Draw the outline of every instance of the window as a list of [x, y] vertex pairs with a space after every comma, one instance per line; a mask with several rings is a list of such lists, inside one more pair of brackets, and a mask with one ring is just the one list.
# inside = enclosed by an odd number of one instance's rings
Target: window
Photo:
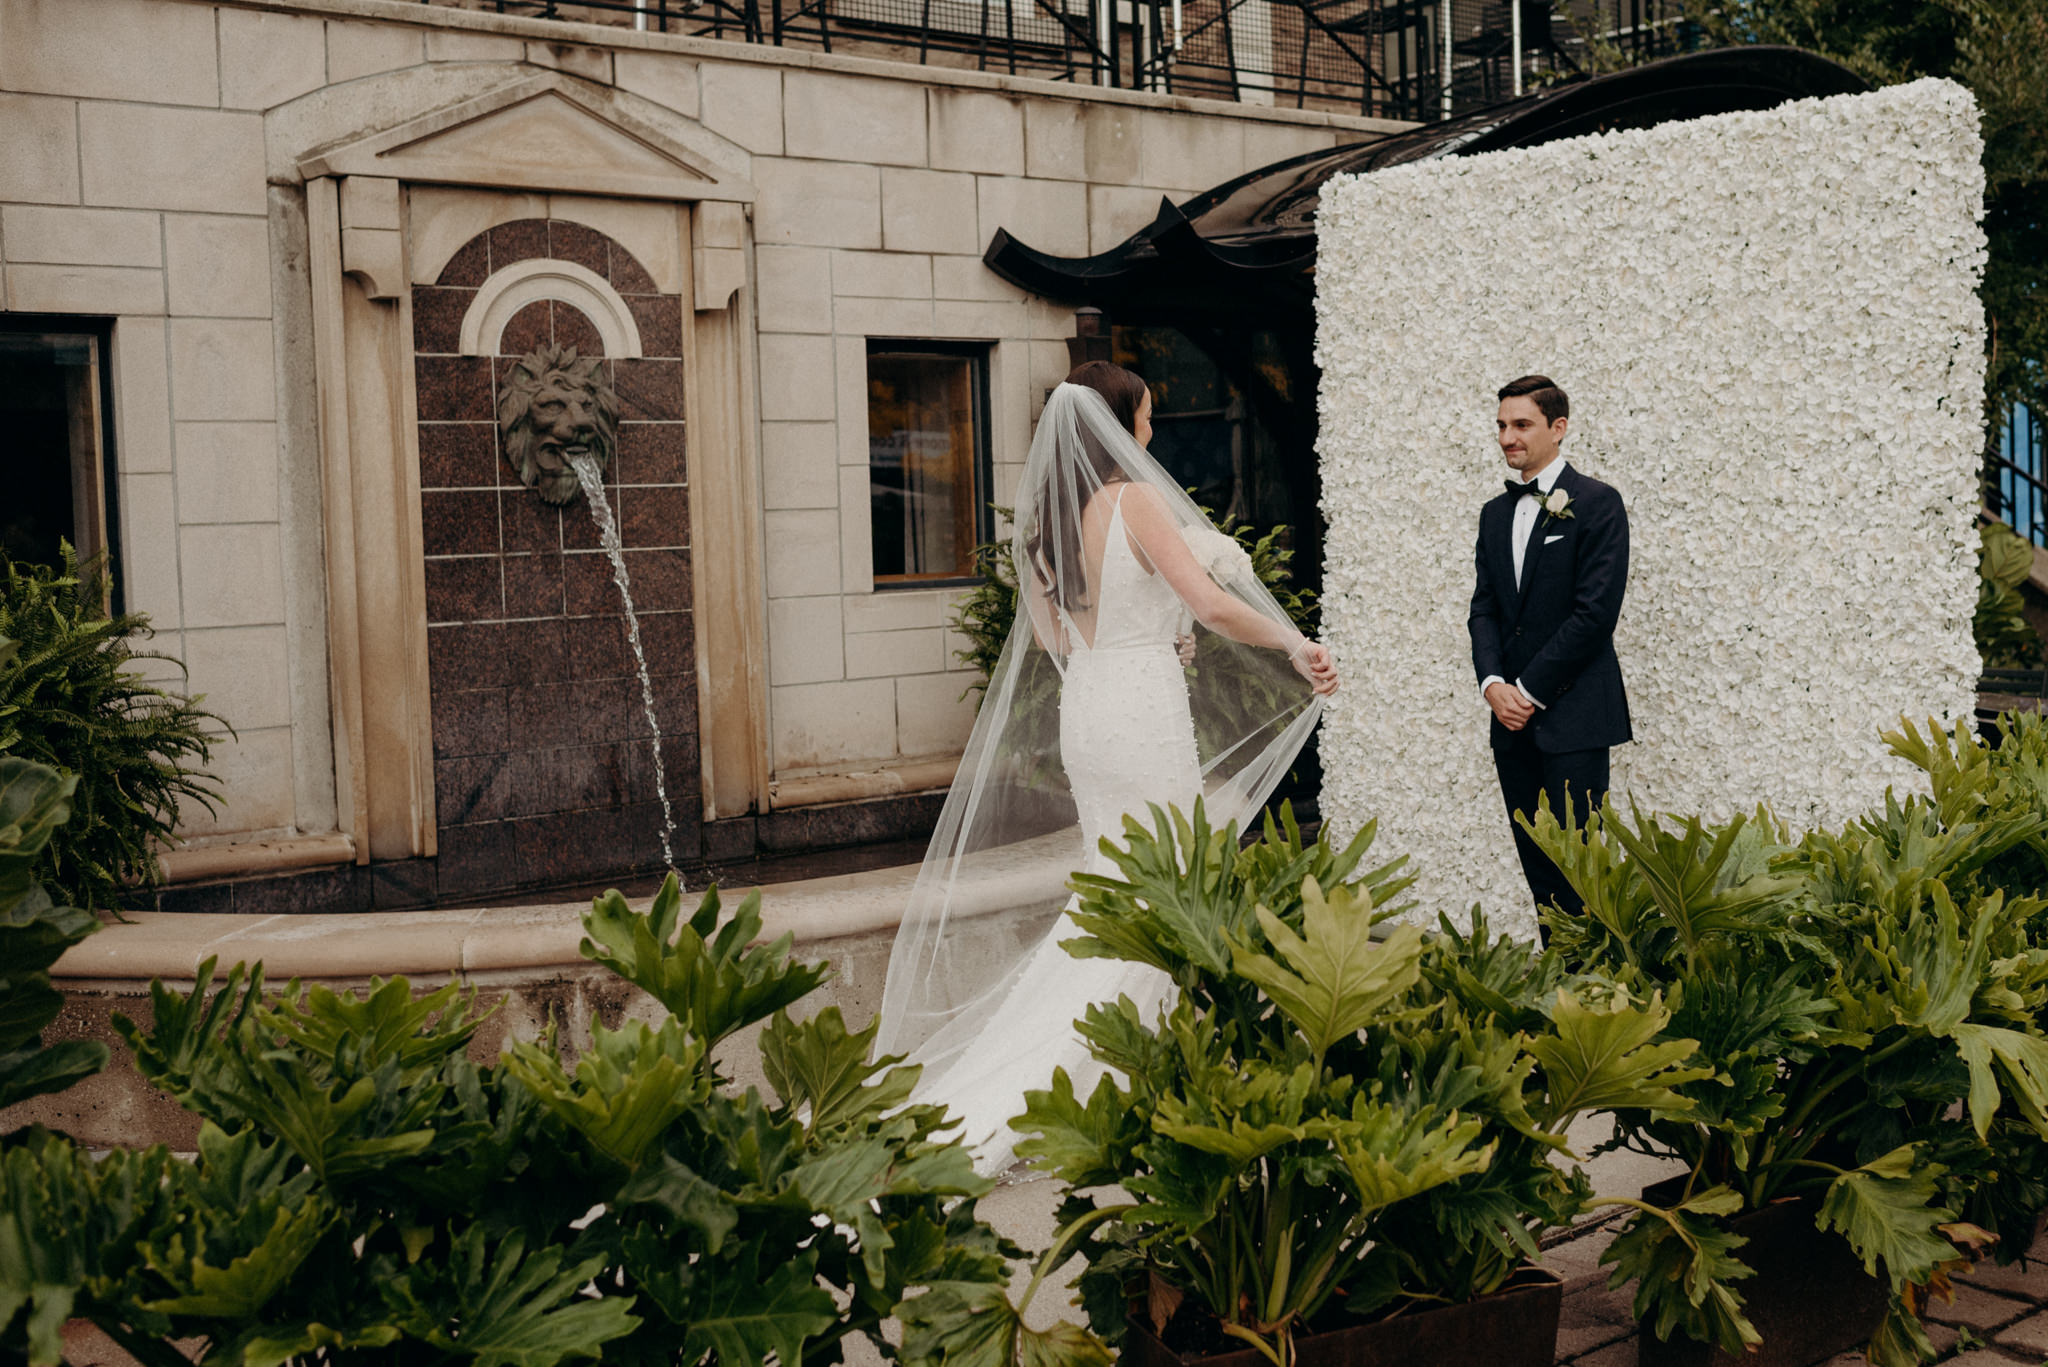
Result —
[[873, 573], [878, 585], [959, 581], [974, 577], [973, 547], [989, 537], [990, 521], [984, 491], [988, 484], [988, 347], [978, 344], [869, 341], [867, 362]]
[[15, 560], [57, 564], [60, 540], [70, 542], [83, 558], [109, 549], [107, 495], [105, 332], [74, 320], [10, 318], [0, 322], [0, 430], [9, 434], [4, 475], [7, 490], [0, 500], [0, 550]]

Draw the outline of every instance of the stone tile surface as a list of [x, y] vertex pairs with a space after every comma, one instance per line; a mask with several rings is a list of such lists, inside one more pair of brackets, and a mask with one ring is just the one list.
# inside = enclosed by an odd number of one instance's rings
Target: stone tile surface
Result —
[[977, 254], [987, 245], [980, 235], [975, 177], [962, 173], [886, 167], [880, 177], [882, 232], [880, 245], [892, 251]]
[[171, 312], [186, 316], [268, 318], [272, 311], [268, 222], [264, 219], [202, 215], [175, 214], [164, 217], [164, 240]]
[[10, 90], [167, 105], [216, 106], [219, 102], [214, 15], [210, 7], [152, 3], [148, 0], [96, 0], [84, 5], [71, 0], [11, 0], [0, 14], [0, 86]]
[[926, 91], [918, 83], [822, 72], [791, 70], [783, 78], [783, 116], [786, 156], [876, 165], [925, 166], [927, 159]]
[[232, 109], [264, 110], [316, 89], [326, 84], [326, 45], [323, 21], [318, 17], [225, 9], [218, 11], [222, 106]]
[[79, 108], [78, 121], [84, 197], [86, 204], [262, 215], [266, 208], [262, 119], [256, 114], [85, 101]]
[[8, 136], [0, 139], [0, 199], [20, 203], [77, 203], [80, 197], [76, 101], [0, 92], [0, 126], [8, 129]]
[[85, 266], [160, 267], [163, 263], [160, 216], [149, 212], [10, 204], [0, 209], [0, 243], [10, 263], [43, 263]]
[[1927, 1318], [1938, 1322], [1967, 1327], [1980, 1332], [2002, 1328], [2025, 1315], [2029, 1302], [2010, 1296], [1986, 1291], [1966, 1283], [1956, 1285], [1954, 1301], [1950, 1303], [1935, 1302], [1928, 1309]]

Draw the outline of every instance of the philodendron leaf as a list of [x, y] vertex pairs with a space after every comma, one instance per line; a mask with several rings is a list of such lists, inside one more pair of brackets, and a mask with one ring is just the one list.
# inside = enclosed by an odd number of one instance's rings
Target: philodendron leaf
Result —
[[1016, 1153], [1076, 1189], [1114, 1183], [1126, 1169], [1132, 1151], [1146, 1134], [1142, 1119], [1131, 1111], [1130, 1098], [1109, 1075], [1099, 1079], [1085, 1106], [1078, 1098], [1066, 1069], [1056, 1068], [1049, 1089], [1025, 1091], [1025, 1110], [1017, 1123], [1018, 1133], [1027, 1136], [1016, 1145]]
[[0, 1110], [31, 1097], [60, 1092], [97, 1073], [105, 1066], [109, 1057], [108, 1047], [102, 1042], [72, 1040], [46, 1046], [32, 1046], [0, 1055]]
[[2048, 1039], [2014, 1029], [1964, 1022], [1952, 1030], [1959, 1052], [1970, 1072], [1969, 1106], [1972, 1122], [1980, 1138], [1986, 1136], [2001, 1100], [2000, 1078], [2005, 1082], [2004, 1095], [2010, 1097], [2018, 1114], [2042, 1136], [2048, 1139]]
[[584, 1287], [607, 1262], [602, 1255], [563, 1267], [564, 1249], [545, 1245], [528, 1253], [524, 1234], [516, 1232], [497, 1240], [480, 1225], [473, 1225], [455, 1241], [445, 1265], [415, 1264], [402, 1294], [414, 1314], [414, 1335], [435, 1347], [456, 1351], [482, 1367], [550, 1367], [570, 1359], [601, 1359], [603, 1344], [631, 1333], [637, 1323], [628, 1298], [585, 1296]]
[[1748, 1241], [1718, 1222], [1717, 1214], [1727, 1213], [1726, 1188], [1714, 1188], [1673, 1211], [1645, 1211], [1624, 1228], [1601, 1256], [1600, 1263], [1614, 1266], [1608, 1288], [1618, 1289], [1632, 1279], [1637, 1283], [1632, 1309], [1646, 1331], [1668, 1341], [1675, 1331], [1739, 1357], [1762, 1338], [1742, 1311], [1743, 1299], [1732, 1284], [1755, 1274], [1734, 1252]]
[[786, 1107], [808, 1109], [807, 1124], [812, 1132], [879, 1117], [908, 1100], [922, 1067], [893, 1067], [901, 1058], [894, 1055], [870, 1062], [869, 1055], [880, 1024], [879, 1017], [861, 1032], [848, 1032], [836, 1005], [799, 1024], [782, 1012], [773, 1017], [761, 1035], [761, 1059], [766, 1078]]
[[758, 892], [750, 892], [721, 926], [721, 904], [716, 887], [707, 890], [696, 912], [685, 921], [680, 915], [681, 887], [673, 873], [667, 877], [646, 914], [636, 913], [615, 889], [596, 899], [582, 920], [586, 933], [579, 951], [647, 992], [683, 1022], [706, 1047], [804, 997], [830, 975], [828, 966], [791, 962], [793, 935], [786, 934], [769, 943], [759, 943], [762, 926]]
[[1422, 939], [1419, 927], [1400, 925], [1382, 943], [1371, 940], [1373, 906], [1368, 893], [1340, 886], [1326, 896], [1312, 878], [1303, 882], [1303, 934], [1299, 936], [1263, 906], [1256, 908], [1257, 921], [1281, 962], [1234, 942], [1231, 948], [1235, 971], [1255, 983], [1298, 1030], [1318, 1059], [1335, 1043], [1386, 1017], [1390, 1007], [1418, 981]]
[[1360, 1095], [1347, 1118], [1327, 1118], [1309, 1122], [1306, 1128], [1312, 1136], [1326, 1139], [1335, 1148], [1357, 1192], [1364, 1213], [1369, 1213], [1488, 1168], [1498, 1143], [1474, 1147], [1486, 1125], [1479, 1119], [1461, 1120], [1456, 1113], [1439, 1117], [1431, 1106], [1412, 1113]]
[[593, 1024], [590, 1046], [578, 1063], [573, 1082], [551, 1051], [531, 1042], [515, 1041], [503, 1056], [502, 1066], [562, 1120], [584, 1136], [596, 1148], [627, 1169], [636, 1169], [654, 1153], [668, 1126], [707, 1097], [711, 1088], [703, 1066], [704, 1044], [687, 1036], [672, 1017], [656, 1029], [635, 1021], [617, 1032]]
[[1044, 1332], [1028, 1328], [998, 1282], [936, 1282], [923, 1294], [905, 1301], [897, 1312], [905, 1330], [899, 1357], [902, 1367], [1110, 1367], [1114, 1360], [1106, 1347], [1082, 1326], [1060, 1321]]
[[753, 1258], [697, 1265], [697, 1279], [688, 1287], [688, 1330], [678, 1362], [698, 1362], [709, 1351], [720, 1367], [761, 1367], [771, 1352], [780, 1364], [801, 1364], [805, 1341], [826, 1332], [837, 1322], [838, 1312], [832, 1296], [816, 1283], [817, 1251], [809, 1250], [763, 1277], [756, 1276]]
[[1552, 1032], [1529, 1041], [1528, 1050], [1541, 1064], [1547, 1089], [1543, 1120], [1553, 1130], [1574, 1115], [1601, 1109], [1646, 1109], [1660, 1116], [1683, 1115], [1693, 1104], [1671, 1088], [1715, 1075], [1712, 1067], [1683, 1068], [1697, 1047], [1692, 1039], [1652, 1042], [1670, 1018], [1658, 995], [1642, 1008], [1624, 1002], [1611, 1009], [1597, 1009], [1562, 989], [1552, 1019]]
[[173, 1233], [162, 1245], [145, 1247], [142, 1254], [149, 1267], [181, 1294], [142, 1303], [144, 1310], [229, 1320], [252, 1320], [288, 1282], [335, 1220], [335, 1211], [325, 1200], [313, 1195], [292, 1208], [278, 1208], [260, 1243], [221, 1267], [208, 1263], [205, 1235], [194, 1226], [189, 1248], [183, 1231]]
[[1937, 1227], [1956, 1219], [1954, 1212], [1938, 1204], [1937, 1180], [1945, 1169], [1930, 1162], [1922, 1162], [1916, 1145], [1907, 1144], [1835, 1179], [1824, 1195], [1817, 1221], [1820, 1227], [1841, 1232], [1862, 1259], [1866, 1271], [1876, 1276], [1880, 1260], [1895, 1292], [1929, 1281], [1941, 1266], [1962, 1256]]

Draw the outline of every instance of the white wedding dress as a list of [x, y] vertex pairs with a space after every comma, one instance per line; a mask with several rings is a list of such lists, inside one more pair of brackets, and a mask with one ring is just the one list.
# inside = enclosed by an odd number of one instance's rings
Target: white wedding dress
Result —
[[[1150, 825], [1152, 804], [1189, 812], [1200, 798], [1214, 827], [1253, 821], [1315, 727], [1323, 706], [1277, 642], [1300, 637], [1234, 540], [1217, 531], [1172, 475], [1153, 459], [1095, 389], [1065, 382], [1048, 394], [1018, 488], [1011, 547], [1020, 582], [1019, 605], [897, 929], [877, 1015], [876, 1055], [903, 1058], [924, 1070], [912, 1100], [948, 1107], [985, 1175], [1011, 1165], [1026, 1091], [1045, 1089], [1063, 1067], [1084, 1099], [1103, 1074], [1074, 1027], [1090, 1005], [1129, 996], [1149, 1022], [1171, 991], [1167, 974], [1122, 960], [1073, 958], [1060, 943], [1078, 937], [1068, 879], [1076, 872], [1115, 874], [1099, 844], [1120, 840], [1127, 813]], [[1205, 574], [1200, 667], [1183, 669], [1174, 642], [1192, 611], [1166, 577], [1186, 587]], [[1150, 548], [1167, 561], [1162, 573], [1125, 530], [1133, 495], [1146, 501], [1144, 521], [1173, 529], [1180, 541]], [[1221, 631], [1214, 588], [1250, 612], [1225, 611], [1240, 634]], [[1267, 644], [1244, 643], [1246, 629]]]
[[[1189, 809], [1204, 790], [1185, 673], [1175, 647], [1184, 605], [1162, 576], [1143, 567], [1123, 524], [1123, 486], [1100, 494], [1115, 501], [1100, 564], [1092, 640], [1061, 610], [1070, 648], [1059, 704], [1059, 745], [1089, 859], [1083, 872], [1115, 872], [1098, 847], [1102, 836], [1120, 839], [1126, 813], [1150, 823], [1148, 803]], [[1072, 956], [1059, 943], [1082, 933], [1064, 912], [1028, 956], [1019, 979], [948, 1066], [921, 1079], [913, 1100], [943, 1103], [964, 1122], [961, 1137], [973, 1151], [977, 1170], [992, 1176], [1012, 1165], [1017, 1138], [1007, 1123], [1022, 1111], [1025, 1091], [1049, 1088], [1055, 1068], [1064, 1068], [1084, 1100], [1107, 1069], [1091, 1055], [1073, 1025], [1090, 1004], [1130, 997], [1148, 1022], [1171, 992], [1171, 979], [1150, 965]]]

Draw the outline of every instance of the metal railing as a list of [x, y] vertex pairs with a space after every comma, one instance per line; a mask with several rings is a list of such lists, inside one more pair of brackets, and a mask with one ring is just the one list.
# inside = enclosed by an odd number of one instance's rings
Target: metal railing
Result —
[[654, 31], [766, 44], [847, 51], [1087, 83], [1271, 104], [1336, 109], [1412, 121], [1429, 121], [1506, 100], [1561, 76], [1647, 60], [1699, 45], [1699, 33], [1680, 14], [1675, 0], [1133, 0], [420, 0], [515, 15], [616, 24]]
[[2048, 546], [2048, 424], [2026, 406], [2015, 403], [2009, 409], [1999, 437], [1987, 454], [1983, 495], [1986, 508], [2037, 546]]

